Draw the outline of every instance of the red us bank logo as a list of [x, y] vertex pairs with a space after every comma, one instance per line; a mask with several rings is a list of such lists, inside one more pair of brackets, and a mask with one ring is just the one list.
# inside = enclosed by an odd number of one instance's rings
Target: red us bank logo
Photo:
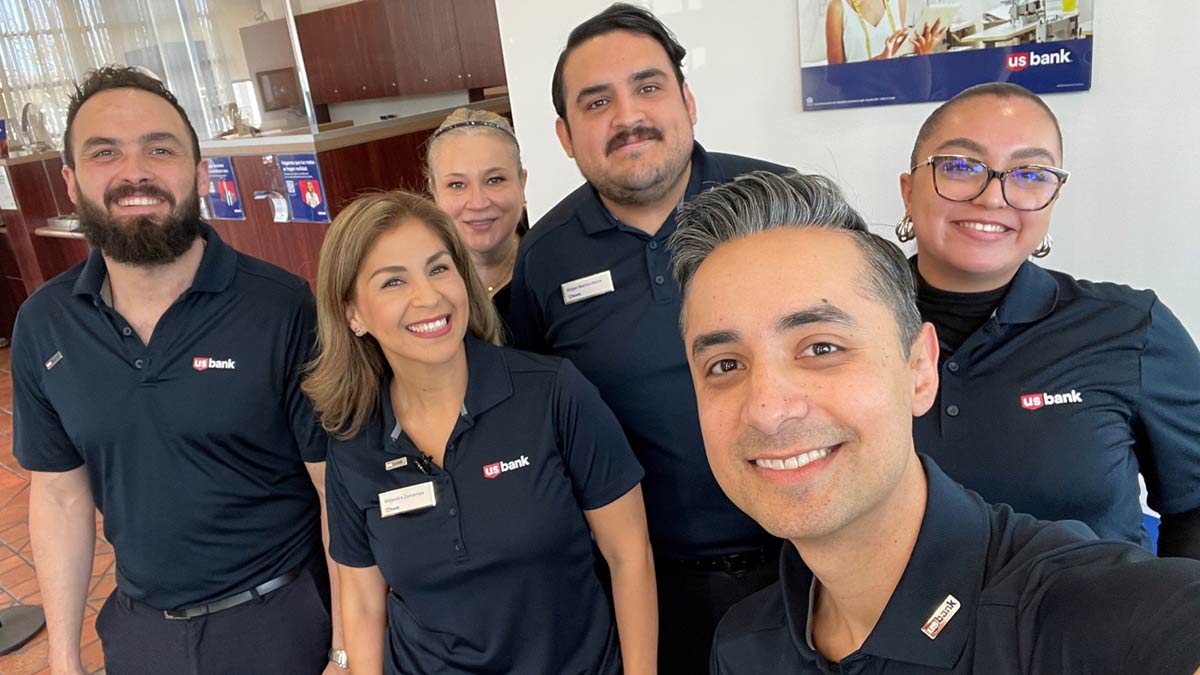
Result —
[[483, 466], [483, 474], [485, 478], [492, 479], [496, 478], [504, 472], [530, 466], [530, 459], [526, 456], [522, 455], [517, 459], [508, 462], [502, 461]]
[[220, 360], [209, 357], [193, 357], [193, 361], [192, 366], [195, 371], [204, 371], [208, 369], [221, 369], [232, 370], [236, 369], [236, 361], [232, 359], [226, 359]]
[[1065, 48], [1061, 48], [1056, 52], [1042, 54], [1031, 52], [1009, 53], [1006, 58], [1006, 66], [1009, 71], [1018, 72], [1028, 67], [1034, 67], [1043, 65], [1064, 64], [1072, 64], [1072, 53]]

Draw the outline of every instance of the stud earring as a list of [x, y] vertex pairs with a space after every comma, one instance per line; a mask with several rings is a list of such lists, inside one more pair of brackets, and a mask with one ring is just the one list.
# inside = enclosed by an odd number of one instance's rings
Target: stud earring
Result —
[[910, 215], [906, 213], [902, 219], [896, 224], [895, 232], [898, 240], [902, 243], [907, 243], [915, 238], [915, 229], [912, 221]]
[[1032, 256], [1040, 259], [1048, 256], [1052, 249], [1053, 243], [1053, 239], [1050, 233], [1047, 233], [1036, 249], [1032, 252]]
[[360, 338], [364, 336], [366, 332], [363, 328], [359, 327], [354, 327], [352, 330], [354, 335]]

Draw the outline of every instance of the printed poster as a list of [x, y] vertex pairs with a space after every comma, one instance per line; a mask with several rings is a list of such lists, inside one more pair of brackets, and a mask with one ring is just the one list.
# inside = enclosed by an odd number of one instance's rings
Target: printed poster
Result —
[[1089, 90], [1092, 82], [1094, 0], [1013, 0], [1006, 5], [994, 0], [798, 0], [801, 41], [801, 74], [804, 111], [946, 100], [970, 86], [987, 82], [1013, 82], [1040, 94]]
[[293, 221], [310, 222], [329, 222], [327, 203], [315, 153], [278, 155], [278, 162], [284, 181], [286, 194], [290, 207]]
[[240, 195], [230, 157], [215, 157], [208, 158], [209, 182], [209, 189], [208, 198], [210, 207], [209, 211], [212, 218], [226, 220], [244, 220], [245, 216]]

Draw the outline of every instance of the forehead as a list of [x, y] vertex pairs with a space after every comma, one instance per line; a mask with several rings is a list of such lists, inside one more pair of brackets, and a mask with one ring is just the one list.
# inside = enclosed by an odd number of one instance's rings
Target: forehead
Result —
[[722, 244], [700, 265], [688, 290], [686, 301], [686, 331], [689, 335], [714, 330], [752, 331], [755, 326], [773, 326], [780, 317], [800, 309], [827, 304], [835, 305], [852, 316], [856, 323], [868, 323], [887, 313], [885, 308], [862, 294], [863, 258], [858, 246], [848, 234], [836, 230], [784, 228], [760, 233]]
[[1004, 154], [1021, 147], [1037, 147], [1047, 149], [1057, 158], [1061, 157], [1059, 137], [1054, 122], [1046, 112], [1033, 101], [1019, 97], [978, 96], [958, 103], [948, 108], [919, 153], [921, 159], [937, 150], [939, 146], [951, 139], [969, 139], [998, 154]]
[[165, 99], [145, 91], [132, 88], [120, 88], [97, 93], [86, 101], [77, 112], [73, 124], [73, 141], [77, 142], [94, 135], [102, 135], [108, 137], [137, 137], [149, 131], [169, 131], [183, 138], [187, 137], [186, 127], [182, 117]]
[[422, 261], [435, 251], [447, 247], [432, 226], [417, 218], [407, 218], [392, 226], [379, 235], [364, 256], [363, 268], [372, 268], [388, 264], [406, 265], [406, 261], [416, 259]]
[[451, 132], [439, 138], [432, 147], [431, 162], [437, 170], [461, 172], [465, 169], [487, 169], [499, 166], [516, 170], [515, 145], [499, 134], [504, 132], [494, 131], [473, 130], [465, 132]]
[[625, 30], [617, 30], [594, 37], [579, 44], [568, 54], [563, 71], [563, 85], [568, 98], [572, 97], [578, 89], [599, 84], [615, 84], [625, 80], [632, 75], [647, 68], [656, 67], [668, 73], [673, 73], [673, 66], [665, 50], [659, 42], [650, 36]]

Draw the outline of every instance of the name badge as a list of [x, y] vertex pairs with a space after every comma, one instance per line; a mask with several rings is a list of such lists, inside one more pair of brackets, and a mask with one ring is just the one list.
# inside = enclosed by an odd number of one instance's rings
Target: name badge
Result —
[[381, 517], [385, 518], [399, 514], [432, 507], [436, 505], [436, 494], [433, 481], [380, 493], [378, 497], [380, 506]]
[[385, 462], [385, 471], [390, 471], [407, 466], [408, 462], [408, 457], [399, 457]]
[[605, 271], [563, 283], [561, 287], [564, 304], [569, 304], [615, 291], [610, 270]]

